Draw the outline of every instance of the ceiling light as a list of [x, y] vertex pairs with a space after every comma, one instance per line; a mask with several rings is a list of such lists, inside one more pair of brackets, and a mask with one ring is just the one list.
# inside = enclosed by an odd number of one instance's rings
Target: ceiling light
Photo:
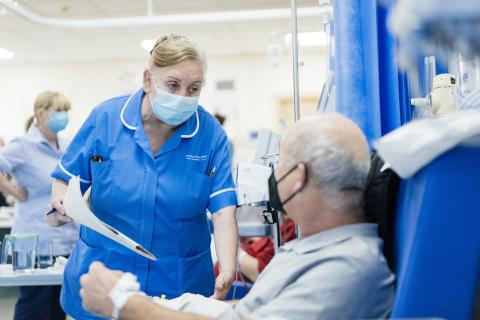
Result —
[[14, 53], [8, 50], [1, 48], [0, 49], [0, 59], [13, 59], [15, 55]]
[[[307, 46], [326, 46], [328, 42], [327, 36], [325, 32], [302, 32], [297, 34], [298, 41], [300, 46], [306, 47]], [[292, 43], [292, 35], [293, 34], [289, 33], [285, 35], [285, 44], [290, 47]]]
[[151, 40], [144, 40], [141, 42], [141, 46], [149, 53], [150, 53], [154, 46], [156, 42], [156, 40], [155, 40], [149, 39]]

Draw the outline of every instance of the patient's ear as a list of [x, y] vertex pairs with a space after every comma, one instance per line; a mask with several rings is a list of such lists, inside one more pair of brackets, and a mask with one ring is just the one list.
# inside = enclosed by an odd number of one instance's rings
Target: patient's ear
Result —
[[306, 164], [302, 163], [297, 164], [296, 175], [296, 181], [293, 187], [293, 192], [298, 192], [302, 190], [306, 185], [308, 180], [308, 175], [307, 168]]

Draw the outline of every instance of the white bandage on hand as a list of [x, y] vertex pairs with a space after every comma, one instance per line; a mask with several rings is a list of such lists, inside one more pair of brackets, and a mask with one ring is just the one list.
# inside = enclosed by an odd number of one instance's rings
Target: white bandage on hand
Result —
[[144, 293], [139, 291], [140, 285], [137, 281], [136, 276], [130, 273], [126, 273], [120, 278], [119, 278], [116, 284], [108, 294], [114, 306], [112, 313], [112, 319], [118, 319], [119, 316], [122, 309], [127, 303], [128, 299], [133, 295], [137, 294], [141, 295], [145, 295]]

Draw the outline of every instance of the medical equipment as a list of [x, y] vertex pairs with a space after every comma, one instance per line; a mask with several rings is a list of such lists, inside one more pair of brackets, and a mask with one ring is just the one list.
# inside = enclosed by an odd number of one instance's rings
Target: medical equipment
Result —
[[259, 223], [239, 223], [239, 232], [241, 237], [247, 237], [272, 236], [275, 250], [280, 246], [280, 234], [278, 213], [272, 209], [268, 202], [269, 198], [268, 183], [268, 179], [278, 162], [278, 158], [280, 147], [281, 136], [267, 129], [263, 129], [259, 131], [255, 156], [253, 163], [238, 163], [236, 170], [237, 204], [240, 213], [244, 211], [243, 209], [258, 207], [263, 214], [264, 219], [267, 225], [259, 225]]
[[280, 147], [281, 136], [267, 129], [261, 129], [258, 134], [256, 151], [253, 163], [238, 163], [236, 170], [237, 201], [238, 207], [247, 206], [266, 206], [268, 199], [268, 179], [272, 171], [276, 166], [278, 162], [278, 158]]
[[461, 95], [466, 95], [470, 93], [475, 89], [480, 87], [480, 56], [474, 57], [469, 59], [459, 54], [458, 59], [459, 75], [459, 86]]
[[[327, 62], [325, 82], [322, 89], [319, 101], [317, 107], [317, 111], [321, 113], [334, 112], [335, 110], [335, 48], [335, 40], [333, 26], [333, 10], [322, 15], [324, 31], [327, 35], [327, 39], [328, 57]], [[332, 4], [330, 0], [319, 0], [320, 7], [331, 8]]]
[[298, 52], [297, 21], [297, 0], [291, 0], [291, 10], [292, 32], [292, 51], [293, 73], [293, 86], [294, 118], [295, 122], [300, 119], [300, 108], [299, 85], [299, 60], [298, 56], [299, 56]]
[[266, 129], [261, 129], [258, 134], [257, 141], [256, 150], [254, 159], [253, 163], [265, 166], [276, 165], [278, 161], [278, 156], [280, 148], [281, 137], [279, 134], [275, 133], [270, 130]]
[[[477, 0], [463, 0], [459, 1], [439, 0], [426, 0], [422, 1], [410, 0], [398, 0], [394, 4], [389, 16], [388, 23], [389, 28], [398, 41], [398, 64], [409, 73], [410, 90], [415, 96], [427, 94], [431, 91], [425, 86], [426, 92], [413, 92], [419, 89], [418, 79], [419, 74], [418, 65], [418, 57], [426, 55], [434, 55], [441, 61], [446, 64], [452, 59], [452, 53], [458, 52], [470, 58], [480, 54], [480, 7]], [[469, 105], [468, 101], [464, 104], [462, 98], [467, 98], [457, 94], [457, 105], [459, 110], [469, 108], [463, 105]], [[417, 113], [422, 108], [416, 108]]]
[[439, 115], [454, 112], [457, 110], [455, 98], [455, 88], [456, 80], [454, 75], [450, 74], [440, 74], [433, 77], [432, 91], [423, 98], [415, 98], [411, 99], [411, 104], [416, 107], [427, 108], [427, 115]]
[[237, 189], [237, 200], [238, 206], [257, 206], [266, 205], [268, 198], [268, 179], [272, 171], [272, 169], [266, 166], [253, 163], [239, 163], [237, 167], [236, 179]]
[[458, 58], [458, 64], [459, 78], [457, 90], [457, 100], [458, 108], [462, 110], [469, 109], [480, 108], [480, 55], [472, 58], [467, 58], [459, 53]]

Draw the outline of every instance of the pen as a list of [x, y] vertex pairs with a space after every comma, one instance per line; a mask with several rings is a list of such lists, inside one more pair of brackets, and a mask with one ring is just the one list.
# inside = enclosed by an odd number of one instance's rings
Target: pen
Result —
[[210, 174], [208, 175], [211, 177], [213, 177], [215, 173], [216, 169], [216, 166], [214, 166]]
[[[51, 208], [50, 210], [46, 212], [46, 215], [49, 215], [56, 211], [56, 209], [55, 208]], [[63, 200], [61, 203], [63, 204]]]

